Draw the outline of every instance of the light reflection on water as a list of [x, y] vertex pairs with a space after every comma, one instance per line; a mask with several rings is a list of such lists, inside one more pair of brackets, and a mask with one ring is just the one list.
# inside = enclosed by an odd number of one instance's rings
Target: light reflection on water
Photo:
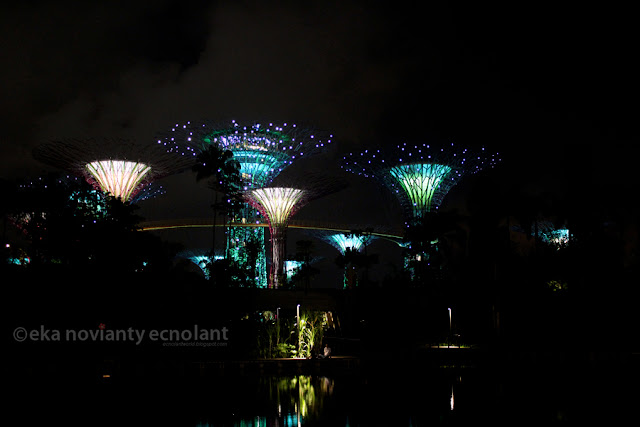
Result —
[[382, 425], [415, 426], [434, 421], [444, 422], [459, 408], [454, 403], [454, 395], [462, 379], [462, 375], [435, 376], [427, 378], [418, 377], [388, 378], [351, 376], [337, 377], [306, 375], [264, 377], [255, 382], [255, 394], [261, 403], [247, 401], [241, 409], [243, 413], [235, 413], [222, 417], [213, 416], [194, 424], [199, 427], [231, 426], [235, 427], [280, 426], [288, 427], [303, 426], [351, 426]]
[[5, 406], [11, 415], [28, 416], [29, 425], [50, 425], [59, 420], [79, 419], [81, 425], [122, 425], [125, 419], [127, 424], [224, 427], [241, 426], [360, 426], [381, 425], [390, 426], [477, 425], [486, 421], [494, 425], [523, 425], [578, 424], [581, 419], [593, 424], [593, 420], [605, 418], [603, 425], [614, 425], [613, 420], [621, 419], [637, 406], [637, 393], [628, 391], [639, 381], [636, 370], [544, 368], [529, 366], [514, 368], [435, 368], [399, 363], [372, 363], [359, 371], [328, 371], [321, 375], [266, 375], [255, 372], [241, 374], [230, 371], [187, 378], [156, 375], [118, 380], [117, 375], [94, 388], [83, 382], [62, 391], [62, 386], [72, 382], [58, 376], [50, 380], [13, 382]]
[[579, 420], [589, 421], [604, 417], [608, 426], [629, 408], [635, 408], [636, 399], [631, 392], [619, 393], [622, 382], [628, 386], [636, 383], [636, 378], [627, 372], [612, 375], [605, 371], [577, 370], [573, 371], [532, 369], [527, 367], [515, 370], [475, 369], [427, 369], [416, 373], [413, 366], [403, 369], [399, 364], [381, 373], [382, 366], [374, 365], [365, 372], [353, 373], [344, 372], [321, 375], [238, 375], [231, 373], [193, 380], [170, 380], [165, 377], [120, 383], [112, 382], [89, 392], [84, 388], [61, 393], [57, 383], [54, 389], [28, 385], [11, 391], [7, 408], [17, 414], [28, 414], [30, 425], [49, 425], [58, 417], [74, 417], [84, 422], [92, 419], [91, 425], [122, 425], [124, 419], [128, 424], [223, 427], [254, 426], [280, 427], [285, 426], [389, 426], [478, 425], [486, 421], [494, 425], [543, 425], [574, 424]]
[[456, 369], [426, 369], [416, 373], [410, 369], [381, 372], [375, 366], [365, 373], [347, 374], [272, 376], [253, 377], [238, 385], [237, 378], [228, 378], [225, 387], [235, 387], [244, 391], [228, 397], [226, 403], [209, 402], [190, 425], [204, 427], [287, 426], [366, 426], [377, 425], [394, 426], [473, 425], [486, 421], [496, 425], [519, 425], [524, 422], [540, 425], [565, 425], [578, 419], [587, 419], [604, 414], [608, 418], [620, 409], [610, 406], [609, 376], [594, 377], [592, 372], [535, 369], [503, 370], [467, 368]]
[[[267, 402], [267, 407], [263, 409], [266, 414], [239, 418], [225, 422], [221, 421], [210, 421], [197, 423], [197, 427], [203, 427], [229, 425], [236, 427], [275, 426], [292, 427], [305, 425], [310, 421], [322, 421], [325, 404], [333, 394], [335, 379], [324, 376], [300, 375], [292, 376], [278, 376], [261, 378], [256, 385], [258, 391]], [[347, 419], [344, 425], [348, 425]]]

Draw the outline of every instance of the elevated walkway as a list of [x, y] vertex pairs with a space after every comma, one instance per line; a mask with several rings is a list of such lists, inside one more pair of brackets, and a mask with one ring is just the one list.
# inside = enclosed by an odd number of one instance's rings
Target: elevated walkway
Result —
[[[140, 223], [141, 231], [159, 231], [184, 228], [209, 228], [213, 227], [213, 222], [212, 218], [187, 218], [185, 219], [178, 219], [147, 221]], [[306, 220], [299, 220], [291, 219], [288, 224], [288, 228], [333, 231], [339, 233], [348, 233], [358, 228], [352, 225]], [[374, 231], [370, 234], [379, 238], [386, 239], [398, 244], [402, 243], [403, 234], [401, 230], [382, 230], [374, 228]], [[231, 223], [230, 225], [236, 227], [268, 227], [268, 223]], [[216, 224], [216, 227], [226, 227], [228, 224]]]

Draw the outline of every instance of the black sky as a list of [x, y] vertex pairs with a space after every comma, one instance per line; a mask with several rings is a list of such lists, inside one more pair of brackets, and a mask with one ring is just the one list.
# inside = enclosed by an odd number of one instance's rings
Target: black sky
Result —
[[309, 124], [334, 131], [336, 144], [324, 162], [332, 166], [344, 151], [435, 136], [470, 145], [481, 144], [504, 154], [502, 174], [526, 185], [555, 185], [558, 176], [584, 175], [591, 186], [593, 169], [606, 178], [597, 184], [607, 187], [610, 179], [624, 182], [633, 162], [628, 154], [635, 136], [633, 107], [637, 94], [632, 12], [616, 5], [560, 5], [556, 2], [510, 3], [308, 1], [133, 1], [97, 2], [65, 1], [26, 1], [0, 5], [1, 104], [0, 169], [3, 179], [38, 174], [44, 166], [31, 160], [31, 148], [52, 138], [118, 136], [149, 140], [179, 121], [204, 119], [281, 120]]

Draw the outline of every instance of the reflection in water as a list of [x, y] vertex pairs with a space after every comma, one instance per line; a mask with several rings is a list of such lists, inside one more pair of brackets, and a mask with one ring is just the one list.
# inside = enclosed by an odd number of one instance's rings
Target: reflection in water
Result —
[[256, 396], [263, 402], [260, 406], [226, 420], [224, 424], [221, 420], [196, 424], [200, 427], [221, 426], [243, 427], [264, 426], [291, 427], [309, 425], [359, 426], [381, 421], [383, 416], [390, 416], [395, 425], [410, 426], [422, 425], [420, 412], [433, 411], [441, 418], [447, 417], [446, 412], [454, 411], [454, 385], [460, 382], [461, 376], [449, 376], [445, 378], [416, 378], [400, 385], [394, 382], [390, 384], [376, 376], [357, 378], [340, 378], [336, 379], [326, 376], [294, 375], [284, 376], [261, 377], [256, 383]]
[[453, 384], [451, 387], [450, 408], [453, 412], [454, 408], [454, 395]]
[[[301, 425], [304, 420], [308, 418], [319, 418], [325, 401], [332, 394], [334, 385], [334, 380], [327, 377], [313, 377], [309, 375], [297, 375], [292, 377], [283, 377], [275, 379], [271, 378], [268, 380], [271, 386], [275, 386], [277, 396], [276, 400], [278, 408], [278, 415], [280, 416], [284, 413], [288, 415], [285, 419], [285, 425]], [[296, 424], [291, 424], [292, 415], [295, 415]]]
[[454, 409], [454, 386], [456, 383], [460, 383], [462, 381], [462, 377], [461, 376], [457, 376], [456, 378], [451, 379], [451, 385], [450, 404], [450, 410], [453, 411]]
[[221, 394], [215, 399], [208, 399], [203, 411], [191, 425], [225, 427], [273, 426], [284, 427], [392, 425], [396, 426], [471, 425], [485, 419], [517, 423], [525, 419], [536, 420], [542, 426], [549, 422], [566, 422], [566, 388], [558, 387], [558, 376], [531, 374], [524, 378], [512, 375], [498, 375], [492, 371], [466, 370], [462, 372], [447, 369], [401, 375], [391, 373], [371, 372], [361, 375], [320, 376], [304, 375], [254, 377], [243, 380], [229, 378], [227, 383], [216, 382]]
[[304, 425], [308, 421], [319, 421], [323, 415], [323, 410], [327, 401], [333, 393], [334, 385], [334, 379], [325, 376], [295, 375], [262, 378], [258, 383], [259, 394], [266, 402], [266, 406], [260, 409], [261, 415], [236, 418], [232, 422], [223, 424], [214, 422], [200, 423], [196, 426], [205, 427], [223, 425], [231, 425], [235, 427], [273, 426], [292, 427]]

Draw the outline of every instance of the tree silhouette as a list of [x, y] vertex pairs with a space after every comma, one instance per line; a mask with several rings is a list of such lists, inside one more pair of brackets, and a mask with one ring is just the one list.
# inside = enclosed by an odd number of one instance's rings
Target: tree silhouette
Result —
[[448, 212], [429, 213], [413, 222], [407, 227], [404, 238], [406, 253], [410, 268], [413, 272], [413, 280], [414, 284], [422, 286], [433, 280], [443, 279], [442, 273], [455, 261], [455, 249], [466, 246], [466, 234], [462, 228], [463, 218], [456, 211]]
[[240, 166], [238, 161], [234, 159], [233, 154], [230, 150], [223, 150], [217, 145], [209, 145], [207, 149], [201, 152], [197, 157], [196, 163], [192, 168], [196, 173], [196, 180], [200, 181], [204, 179], [208, 179], [208, 186], [214, 193], [214, 203], [212, 204], [213, 214], [212, 249], [212, 254], [215, 254], [216, 235], [216, 231], [218, 211], [221, 210], [225, 218], [225, 223], [227, 218], [231, 217], [240, 204], [239, 194], [241, 181], [240, 176]]
[[311, 266], [313, 258], [312, 254], [314, 249], [314, 245], [312, 241], [308, 240], [298, 240], [296, 243], [296, 251], [294, 256], [294, 260], [300, 262], [300, 264], [290, 281], [290, 287], [297, 287], [301, 284], [304, 290], [306, 291], [310, 288], [310, 284], [313, 277], [319, 273], [319, 270]]
[[138, 232], [138, 224], [141, 219], [136, 213], [138, 206], [109, 195], [104, 195], [83, 180], [57, 176], [53, 174], [38, 179], [28, 184], [21, 185], [12, 193], [11, 204], [6, 209], [11, 222], [21, 230], [29, 245], [27, 251], [31, 260], [30, 267], [36, 269], [43, 265], [57, 265], [93, 269], [105, 269], [111, 273], [139, 271], [152, 258], [157, 256], [162, 247], [152, 235]]

